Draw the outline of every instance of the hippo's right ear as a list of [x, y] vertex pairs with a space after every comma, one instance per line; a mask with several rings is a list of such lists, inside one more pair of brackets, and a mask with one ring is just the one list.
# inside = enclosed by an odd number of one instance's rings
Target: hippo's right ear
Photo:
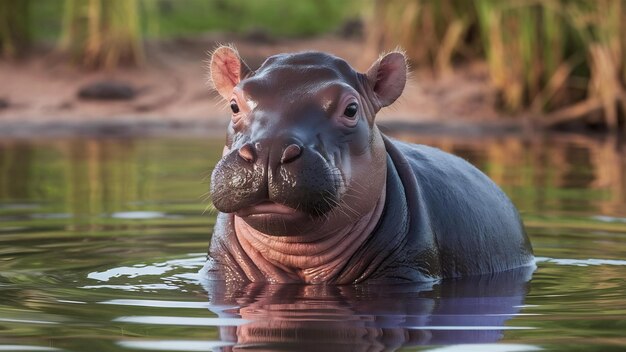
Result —
[[237, 84], [251, 72], [249, 68], [240, 57], [237, 51], [233, 47], [227, 46], [220, 46], [212, 53], [210, 61], [210, 77], [214, 87], [221, 96], [225, 99], [230, 99], [234, 88]]
[[387, 54], [378, 59], [368, 70], [366, 74], [371, 87], [381, 103], [381, 107], [387, 106], [393, 103], [401, 94], [406, 84], [407, 76], [407, 64], [405, 55], [401, 52], [395, 51]]

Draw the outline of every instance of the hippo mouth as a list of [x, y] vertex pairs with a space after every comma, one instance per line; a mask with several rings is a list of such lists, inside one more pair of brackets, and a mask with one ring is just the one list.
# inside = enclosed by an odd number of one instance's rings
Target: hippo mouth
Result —
[[296, 209], [282, 204], [270, 201], [265, 201], [255, 205], [243, 208], [237, 211], [236, 214], [240, 217], [271, 215], [293, 216], [303, 213]]
[[265, 201], [235, 211], [235, 215], [243, 219], [248, 224], [266, 234], [282, 236], [297, 235], [309, 230], [311, 215], [303, 211], [290, 207], [286, 205], [270, 201]]

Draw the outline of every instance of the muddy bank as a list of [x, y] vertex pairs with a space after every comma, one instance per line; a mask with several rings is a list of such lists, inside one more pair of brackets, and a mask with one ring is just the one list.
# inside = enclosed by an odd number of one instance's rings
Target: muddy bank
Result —
[[[267, 56], [282, 52], [313, 50], [326, 51], [344, 58], [359, 70], [366, 70], [378, 53], [367, 53], [361, 40], [328, 37], [302, 40], [277, 40], [261, 43], [226, 35], [210, 35], [202, 38], [172, 40], [147, 44], [148, 61], [141, 68], [94, 72], [75, 68], [65, 60], [50, 53], [37, 54], [21, 62], [0, 61], [0, 101], [0, 135], [20, 137], [48, 135], [97, 134], [115, 135], [154, 134], [221, 133], [228, 122], [229, 116], [224, 103], [210, 89], [206, 81], [206, 68], [207, 52], [220, 43], [234, 43], [250, 67], [258, 67]], [[414, 71], [404, 95], [390, 108], [383, 110], [379, 115], [379, 123], [393, 129], [397, 128], [436, 133], [445, 130], [476, 133], [481, 131], [497, 133], [522, 130], [520, 119], [504, 118], [494, 109], [494, 95], [489, 86], [486, 68], [479, 63], [458, 68], [455, 72], [444, 77], [434, 77], [428, 72]], [[129, 99], [107, 100], [86, 99], [79, 97], [79, 91], [87, 85], [102, 81], [120, 82], [133, 88], [133, 94]]]

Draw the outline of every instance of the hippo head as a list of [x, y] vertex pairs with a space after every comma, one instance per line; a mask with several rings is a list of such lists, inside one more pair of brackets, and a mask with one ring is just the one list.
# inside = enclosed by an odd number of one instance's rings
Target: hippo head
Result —
[[247, 67], [234, 48], [223, 46], [213, 52], [210, 63], [210, 76], [216, 90], [225, 100], [232, 115], [223, 156], [213, 171], [211, 181], [211, 195], [214, 206], [221, 212], [233, 213], [254, 229], [271, 236], [302, 236], [321, 228], [331, 228], [354, 221], [374, 207], [385, 189], [386, 155], [382, 138], [374, 123], [375, 113], [398, 98], [404, 88], [407, 74], [405, 56], [399, 52], [392, 52], [378, 59], [366, 73], [359, 73], [343, 60], [329, 54], [314, 52], [275, 55], [269, 58], [255, 72]]

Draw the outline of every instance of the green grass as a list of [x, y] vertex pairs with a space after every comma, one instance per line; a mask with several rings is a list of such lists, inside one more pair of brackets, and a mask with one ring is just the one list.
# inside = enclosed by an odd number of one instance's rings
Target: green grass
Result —
[[[362, 13], [362, 6], [367, 1], [351, 0], [344, 1], [326, 0], [256, 0], [140, 0], [142, 30], [147, 37], [170, 38], [180, 36], [196, 35], [212, 31], [243, 33], [258, 29], [279, 37], [296, 37], [311, 36], [335, 31], [347, 19], [359, 17]], [[31, 0], [32, 30], [36, 41], [56, 42], [60, 35], [64, 0]]]
[[30, 0], [31, 12], [31, 28], [33, 36], [36, 41], [55, 42], [58, 40], [61, 30], [61, 26], [63, 14], [63, 10], [64, 0]]
[[347, 10], [354, 1], [336, 1], [332, 0], [304, 1], [272, 0], [250, 1], [243, 0], [215, 1], [187, 0], [178, 1], [144, 0], [143, 4], [152, 14], [156, 13], [159, 37], [167, 37], [194, 34], [210, 31], [227, 31], [240, 33], [252, 30], [261, 29], [274, 35], [291, 37], [313, 35], [328, 32], [336, 29], [346, 17], [352, 14]]

